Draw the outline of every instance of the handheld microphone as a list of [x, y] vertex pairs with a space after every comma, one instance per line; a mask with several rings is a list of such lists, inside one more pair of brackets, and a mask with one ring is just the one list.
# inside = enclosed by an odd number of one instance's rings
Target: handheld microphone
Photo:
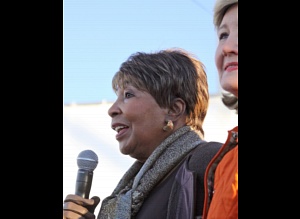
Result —
[[77, 162], [78, 168], [76, 184], [75, 194], [84, 198], [89, 198], [89, 195], [92, 183], [93, 176], [93, 172], [96, 167], [98, 163], [98, 158], [96, 154], [96, 153], [91, 150], [86, 150], [81, 152], [80, 152], [77, 158]]

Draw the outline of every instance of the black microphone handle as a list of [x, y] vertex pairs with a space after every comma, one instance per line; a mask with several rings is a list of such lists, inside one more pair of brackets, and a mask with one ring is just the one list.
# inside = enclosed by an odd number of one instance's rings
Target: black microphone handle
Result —
[[84, 169], [78, 169], [77, 176], [75, 192], [75, 194], [84, 198], [88, 199], [92, 183], [93, 175], [93, 171], [88, 170]]

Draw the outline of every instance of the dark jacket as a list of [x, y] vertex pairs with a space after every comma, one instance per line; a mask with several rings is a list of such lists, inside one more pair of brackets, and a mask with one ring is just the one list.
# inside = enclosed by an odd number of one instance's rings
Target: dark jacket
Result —
[[[202, 213], [204, 200], [204, 175], [206, 167], [212, 158], [220, 148], [222, 144], [218, 142], [203, 142], [190, 152], [184, 160], [176, 167], [155, 187], [147, 198], [135, 218], [138, 219], [192, 219], [199, 218]], [[171, 210], [168, 209], [175, 209], [177, 211]]]

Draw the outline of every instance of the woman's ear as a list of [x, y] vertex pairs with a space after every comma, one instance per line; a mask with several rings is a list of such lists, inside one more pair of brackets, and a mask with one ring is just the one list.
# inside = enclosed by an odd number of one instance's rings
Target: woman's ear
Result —
[[177, 120], [177, 119], [183, 115], [184, 115], [186, 109], [186, 105], [184, 101], [180, 98], [175, 98], [173, 101], [173, 103], [170, 109], [169, 110], [168, 114], [173, 121]]

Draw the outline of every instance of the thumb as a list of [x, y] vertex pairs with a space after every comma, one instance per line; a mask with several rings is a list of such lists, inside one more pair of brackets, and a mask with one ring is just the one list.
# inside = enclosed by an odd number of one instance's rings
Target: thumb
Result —
[[89, 211], [89, 212], [94, 213], [95, 208], [96, 208], [100, 201], [100, 198], [97, 196], [93, 196], [91, 199], [95, 200], [94, 201], [93, 205], [87, 207]]

